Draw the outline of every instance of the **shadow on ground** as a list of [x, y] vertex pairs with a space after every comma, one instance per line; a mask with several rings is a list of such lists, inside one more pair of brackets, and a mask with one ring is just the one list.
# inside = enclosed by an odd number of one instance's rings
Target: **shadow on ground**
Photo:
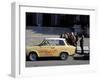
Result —
[[[77, 54], [73, 56], [73, 60], [90, 60], [90, 58], [89, 53], [83, 53], [85, 54], [78, 53]], [[59, 57], [40, 57], [42, 58], [37, 58], [37, 61], [48, 61], [61, 60]], [[30, 61], [28, 58], [26, 61]]]
[[88, 53], [78, 53], [72, 58], [75, 60], [90, 60], [90, 54]]

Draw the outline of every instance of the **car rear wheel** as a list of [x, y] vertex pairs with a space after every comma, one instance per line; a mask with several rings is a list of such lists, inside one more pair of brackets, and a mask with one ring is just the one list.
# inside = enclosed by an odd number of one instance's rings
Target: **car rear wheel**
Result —
[[37, 59], [37, 55], [34, 53], [30, 53], [29, 58], [31, 61], [36, 61]]
[[60, 59], [62, 60], [66, 60], [68, 58], [68, 54], [63, 52], [63, 53], [60, 54]]

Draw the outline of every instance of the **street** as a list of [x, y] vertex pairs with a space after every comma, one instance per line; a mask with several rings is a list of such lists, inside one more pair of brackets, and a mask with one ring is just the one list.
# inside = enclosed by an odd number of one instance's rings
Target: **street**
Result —
[[56, 59], [52, 59], [50, 60], [49, 58], [49, 61], [44, 59], [43, 61], [43, 58], [40, 62], [40, 60], [36, 61], [26, 61], [26, 67], [32, 67], [45, 66], [53, 66], [66, 65], [84, 65], [89, 64], [89, 60], [75, 60], [70, 56], [69, 55], [68, 59], [63, 61], [63, 60]]

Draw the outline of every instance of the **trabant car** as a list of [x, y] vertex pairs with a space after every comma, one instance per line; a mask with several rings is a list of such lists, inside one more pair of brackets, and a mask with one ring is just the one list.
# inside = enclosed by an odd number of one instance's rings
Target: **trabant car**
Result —
[[45, 38], [39, 45], [31, 46], [27, 46], [26, 49], [26, 57], [32, 61], [36, 61], [38, 57], [58, 57], [62, 60], [66, 60], [67, 59], [69, 55], [74, 55], [75, 53], [76, 47], [71, 45], [70, 44], [69, 46], [64, 38]]

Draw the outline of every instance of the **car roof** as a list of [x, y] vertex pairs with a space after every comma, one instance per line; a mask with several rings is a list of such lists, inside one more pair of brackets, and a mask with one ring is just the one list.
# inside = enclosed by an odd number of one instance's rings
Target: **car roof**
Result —
[[63, 38], [44, 38], [47, 40], [66, 40]]

